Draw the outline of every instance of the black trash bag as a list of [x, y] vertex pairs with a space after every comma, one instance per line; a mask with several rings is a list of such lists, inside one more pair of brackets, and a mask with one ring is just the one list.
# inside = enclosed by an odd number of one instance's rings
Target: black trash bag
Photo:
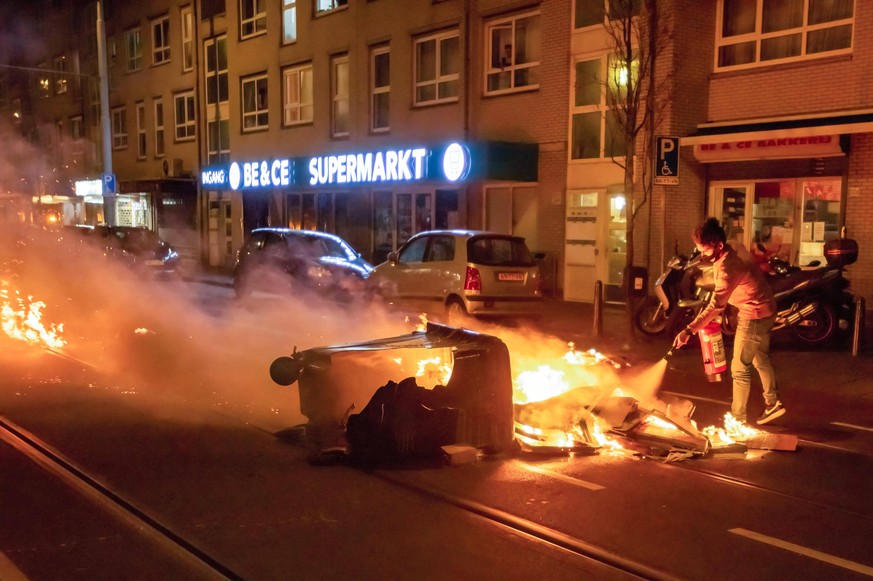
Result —
[[346, 433], [350, 449], [350, 459], [355, 464], [367, 467], [415, 459], [435, 458], [440, 456], [442, 446], [454, 443], [456, 439], [458, 419], [458, 410], [447, 406], [445, 391], [441, 385], [430, 391], [417, 385], [414, 376], [397, 383], [391, 381], [378, 389], [361, 413], [349, 416]]

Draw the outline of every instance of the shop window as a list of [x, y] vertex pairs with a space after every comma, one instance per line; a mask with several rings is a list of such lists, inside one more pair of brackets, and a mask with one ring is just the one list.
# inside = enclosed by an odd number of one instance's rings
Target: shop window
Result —
[[387, 260], [388, 253], [396, 249], [394, 235], [394, 216], [393, 197], [391, 192], [373, 192], [373, 253], [372, 260], [375, 265]]
[[823, 253], [824, 243], [839, 238], [841, 207], [841, 179], [817, 179], [815, 180], [804, 180], [801, 185], [803, 193], [800, 227], [800, 236], [798, 264], [805, 265], [817, 260], [824, 264], [825, 258]]

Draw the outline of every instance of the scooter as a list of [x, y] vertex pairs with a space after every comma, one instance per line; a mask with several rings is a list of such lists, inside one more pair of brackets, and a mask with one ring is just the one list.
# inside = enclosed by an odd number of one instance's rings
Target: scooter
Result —
[[[674, 335], [684, 328], [710, 300], [715, 288], [711, 265], [701, 261], [699, 251], [695, 250], [688, 257], [677, 250], [654, 285], [655, 297], [648, 297], [637, 311], [635, 317], [636, 326], [642, 333], [652, 336], [666, 332], [670, 335]], [[722, 330], [725, 335], [732, 335], [734, 329], [731, 317], [722, 317]]]
[[771, 269], [767, 276], [776, 297], [778, 309], [773, 331], [790, 328], [801, 342], [810, 345], [822, 345], [831, 340], [839, 330], [849, 328], [854, 315], [854, 297], [848, 289], [850, 283], [843, 275], [843, 267], [857, 260], [857, 245], [854, 240], [843, 238], [825, 244], [826, 266], [814, 263], [807, 267], [792, 266], [780, 259], [771, 256], [768, 261]]

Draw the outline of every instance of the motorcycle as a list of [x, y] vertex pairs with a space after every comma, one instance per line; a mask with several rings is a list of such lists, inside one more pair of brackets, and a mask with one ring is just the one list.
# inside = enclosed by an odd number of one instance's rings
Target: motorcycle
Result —
[[[709, 302], [715, 287], [711, 265], [700, 260], [700, 254], [696, 249], [688, 256], [679, 253], [677, 249], [674, 255], [668, 262], [664, 271], [657, 280], [654, 287], [655, 297], [648, 297], [636, 312], [635, 323], [638, 329], [646, 335], [653, 336], [665, 333], [675, 335], [691, 322], [701, 309]], [[722, 332], [729, 336], [733, 334], [735, 318], [722, 316]]]
[[777, 301], [777, 315], [773, 331], [790, 328], [799, 340], [808, 345], [821, 345], [830, 341], [840, 329], [849, 328], [854, 314], [854, 297], [848, 289], [850, 283], [843, 275], [843, 267], [855, 262], [857, 258], [857, 244], [854, 240], [843, 238], [826, 243], [825, 249], [827, 264], [823, 266], [816, 261], [805, 267], [792, 266], [773, 255], [768, 260], [770, 271], [767, 276]]

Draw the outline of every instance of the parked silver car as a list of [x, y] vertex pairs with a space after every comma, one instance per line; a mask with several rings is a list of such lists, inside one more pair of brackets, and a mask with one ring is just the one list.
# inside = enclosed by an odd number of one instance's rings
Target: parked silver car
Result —
[[469, 316], [535, 316], [541, 314], [543, 305], [542, 278], [539, 268], [523, 238], [486, 231], [460, 230], [439, 230], [419, 233], [411, 238], [396, 252], [390, 253], [387, 261], [377, 266], [367, 280], [369, 289], [393, 304], [423, 312], [435, 317], [443, 317], [455, 326]]

